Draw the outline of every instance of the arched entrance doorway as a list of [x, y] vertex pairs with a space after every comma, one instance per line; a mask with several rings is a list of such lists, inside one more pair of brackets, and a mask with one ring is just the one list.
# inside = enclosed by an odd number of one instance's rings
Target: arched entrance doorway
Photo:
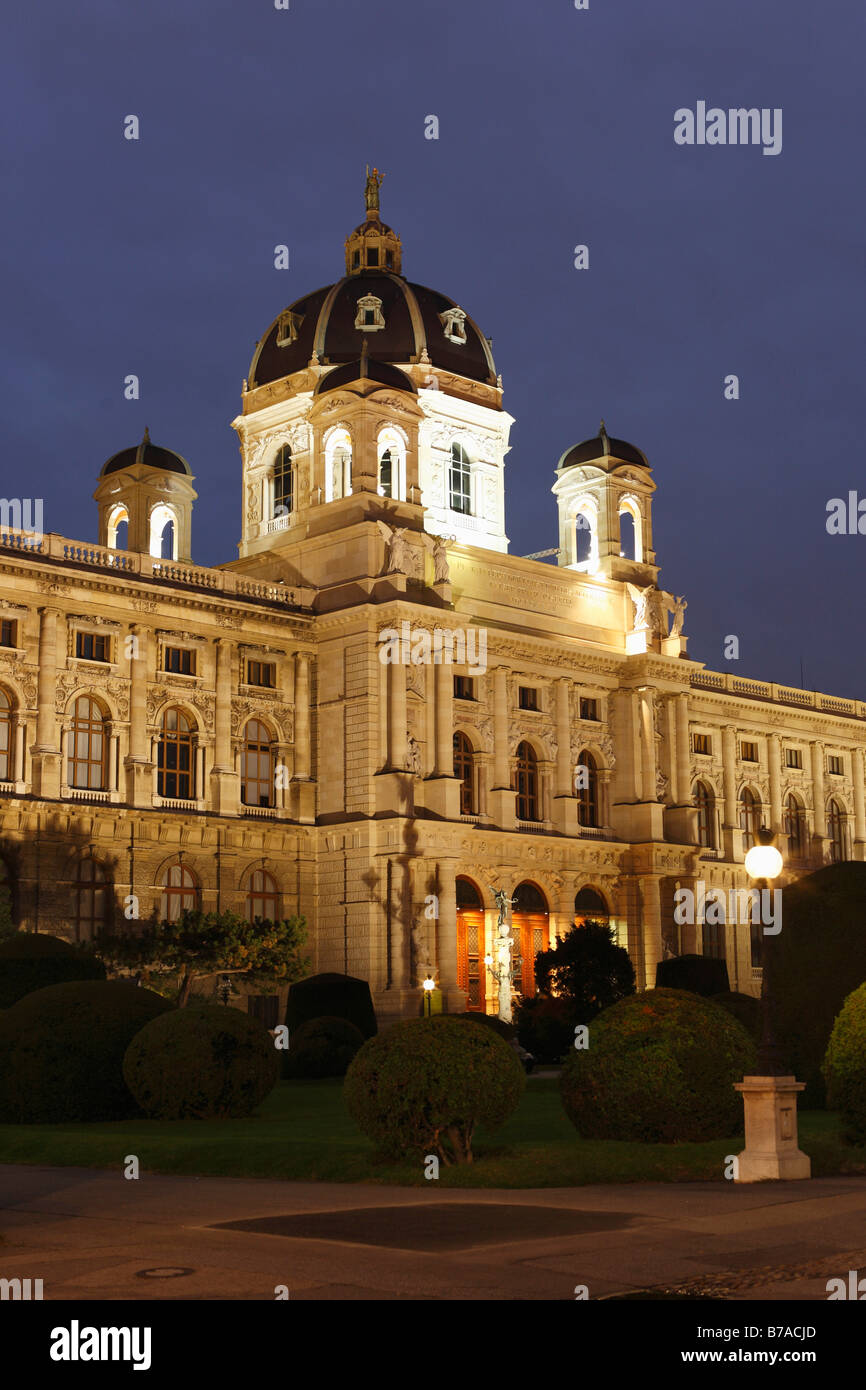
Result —
[[576, 895], [574, 902], [574, 924], [581, 927], [588, 921], [596, 921], [604, 924], [608, 923], [610, 915], [608, 904], [600, 892], [590, 887], [582, 887]]
[[458, 876], [456, 884], [458, 966], [458, 987], [467, 993], [467, 1010], [486, 1012], [485, 928], [483, 902], [480, 891], [472, 880]]
[[548, 906], [544, 893], [536, 884], [530, 881], [522, 881], [513, 892], [512, 928], [520, 958], [520, 966], [515, 972], [514, 989], [525, 997], [533, 997], [536, 991], [534, 965], [536, 955], [549, 947], [549, 929]]

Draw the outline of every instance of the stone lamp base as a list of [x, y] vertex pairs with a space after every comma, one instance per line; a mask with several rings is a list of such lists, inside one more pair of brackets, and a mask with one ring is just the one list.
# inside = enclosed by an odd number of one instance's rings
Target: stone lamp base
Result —
[[738, 1155], [736, 1182], [807, 1179], [811, 1177], [811, 1163], [809, 1157], [799, 1150], [797, 1139], [797, 1094], [805, 1088], [805, 1083], [797, 1082], [794, 1076], [745, 1076], [743, 1081], [735, 1084], [735, 1089], [742, 1094], [744, 1103], [746, 1148]]

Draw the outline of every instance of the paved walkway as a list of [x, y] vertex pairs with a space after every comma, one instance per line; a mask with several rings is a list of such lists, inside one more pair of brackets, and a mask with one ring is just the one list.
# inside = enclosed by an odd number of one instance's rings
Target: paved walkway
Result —
[[1, 1165], [0, 1175], [0, 1277], [43, 1278], [45, 1299], [273, 1299], [276, 1285], [287, 1285], [292, 1299], [487, 1299], [572, 1300], [576, 1285], [587, 1285], [590, 1298], [648, 1286], [715, 1292], [734, 1298], [825, 1300], [827, 1279], [866, 1271], [866, 1178], [842, 1178], [771, 1184], [649, 1184], [534, 1190], [442, 1191], [433, 1181], [427, 1189], [145, 1175], [130, 1182], [118, 1171]]

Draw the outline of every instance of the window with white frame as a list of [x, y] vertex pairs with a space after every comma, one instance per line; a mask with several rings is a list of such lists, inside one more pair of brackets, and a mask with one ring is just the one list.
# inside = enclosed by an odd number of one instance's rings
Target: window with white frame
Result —
[[471, 464], [469, 456], [462, 444], [458, 441], [454, 441], [451, 446], [451, 452], [449, 472], [449, 506], [452, 511], [466, 515], [471, 514]]
[[332, 501], [350, 495], [352, 491], [352, 440], [348, 430], [344, 428], [337, 428], [329, 435], [326, 445], [326, 501]]
[[463, 310], [455, 306], [446, 310], [439, 315], [443, 328], [444, 336], [450, 341], [461, 345], [465, 345], [467, 338], [465, 325], [466, 315]]
[[357, 302], [357, 311], [354, 325], [356, 329], [366, 332], [374, 332], [385, 328], [386, 324], [382, 312], [382, 299], [372, 295], [363, 295]]
[[377, 441], [378, 469], [378, 491], [380, 495], [405, 501], [406, 491], [406, 455], [404, 439], [394, 427], [388, 427], [380, 430]]

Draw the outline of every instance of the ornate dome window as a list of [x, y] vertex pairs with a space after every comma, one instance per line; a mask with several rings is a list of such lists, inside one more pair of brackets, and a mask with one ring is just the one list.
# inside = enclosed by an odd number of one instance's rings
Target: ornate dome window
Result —
[[385, 320], [382, 313], [382, 299], [369, 293], [360, 297], [357, 302], [357, 311], [354, 326], [361, 331], [372, 332], [386, 328]]
[[456, 306], [440, 313], [439, 317], [443, 327], [444, 336], [454, 343], [465, 345], [467, 340], [465, 324], [466, 313]]
[[301, 324], [304, 316], [287, 309], [280, 317], [278, 321], [276, 342], [278, 347], [287, 346], [297, 341]]

